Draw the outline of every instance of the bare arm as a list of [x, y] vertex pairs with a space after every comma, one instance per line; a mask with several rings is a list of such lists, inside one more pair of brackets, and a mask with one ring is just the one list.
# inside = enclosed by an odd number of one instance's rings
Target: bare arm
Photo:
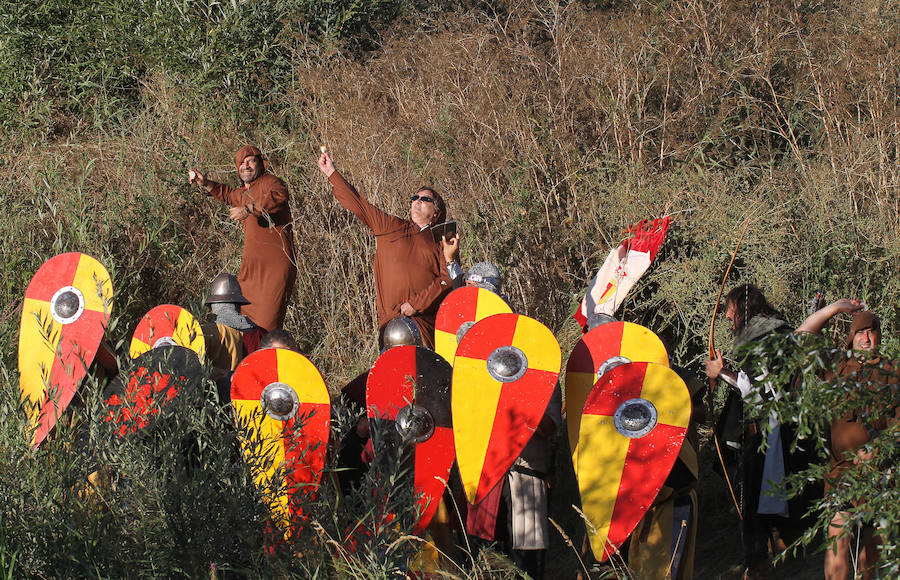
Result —
[[844, 313], [849, 314], [861, 310], [863, 307], [861, 301], [854, 299], [841, 299], [815, 312], [805, 319], [796, 330], [795, 333], [807, 333], [818, 334], [831, 318], [840, 313]]

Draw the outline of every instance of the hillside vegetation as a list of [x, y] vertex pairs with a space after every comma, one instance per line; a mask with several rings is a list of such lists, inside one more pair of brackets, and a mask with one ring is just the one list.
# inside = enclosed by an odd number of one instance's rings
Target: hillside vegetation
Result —
[[[41, 262], [62, 251], [81, 251], [99, 258], [112, 273], [116, 301], [109, 336], [123, 350], [139, 317], [157, 303], [179, 303], [201, 316], [207, 284], [219, 271], [238, 271], [241, 234], [222, 207], [186, 185], [188, 168], [204, 169], [215, 179], [237, 183], [231, 155], [242, 143], [255, 143], [268, 155], [270, 170], [290, 184], [298, 250], [298, 282], [286, 324], [334, 391], [376, 358], [372, 238], [333, 198], [314, 161], [323, 143], [341, 172], [377, 205], [403, 215], [409, 194], [425, 183], [441, 192], [462, 232], [463, 265], [488, 259], [500, 265], [513, 307], [555, 330], [566, 357], [581, 331], [569, 318], [587, 283], [630, 223], [671, 214], [674, 221], [663, 249], [619, 314], [667, 337], [674, 362], [698, 371], [719, 285], [745, 220], [751, 221], [727, 286], [755, 282], [793, 324], [801, 321], [812, 292], [861, 298], [882, 317], [888, 343], [897, 345], [900, 236], [900, 5], [889, 0], [718, 2], [703, 0], [528, 2], [357, 0], [159, 1], [107, 2], [29, 0], [0, 7], [0, 154], [7, 176], [0, 188], [5, 217], [0, 224], [0, 322], [4, 424], [17, 415], [16, 345], [22, 293]], [[27, 537], [0, 534], [0, 568], [16, 557], [31, 575], [45, 574], [51, 560], [42, 551], [16, 552]], [[131, 575], [109, 563], [100, 540], [94, 555], [68, 564], [71, 575]], [[196, 561], [139, 561], [149, 575], [196, 574], [211, 561], [201, 549]], [[9, 479], [26, 465], [21, 447], [5, 442], [0, 467], [5, 495], [19, 488]], [[230, 564], [259, 572], [266, 566], [250, 544], [230, 548]], [[143, 555], [176, 546], [145, 538], [128, 549]], [[729, 345], [728, 326], [720, 323], [717, 344]], [[14, 438], [19, 427], [6, 425], [4, 437]], [[247, 474], [229, 472], [236, 487]]]

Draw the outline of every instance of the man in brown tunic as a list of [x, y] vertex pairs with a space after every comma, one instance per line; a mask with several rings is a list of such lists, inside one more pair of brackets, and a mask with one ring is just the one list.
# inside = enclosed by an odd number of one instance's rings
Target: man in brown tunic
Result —
[[[856, 355], [838, 361], [836, 371], [825, 377], [828, 381], [848, 381], [862, 385], [897, 385], [896, 370], [888, 363], [883, 363], [878, 353], [881, 337], [880, 320], [874, 313], [862, 310], [862, 304], [858, 300], [841, 299], [814, 313], [798, 328], [798, 332], [818, 333], [832, 317], [840, 313], [853, 314], [851, 329], [844, 348], [856, 351]], [[876, 412], [864, 413], [862, 409], [832, 418], [830, 428], [830, 470], [826, 478], [826, 489], [838, 484], [842, 474], [856, 463], [873, 461], [873, 454], [865, 449], [866, 444], [890, 427], [896, 428], [900, 419], [900, 407], [886, 407]], [[833, 517], [827, 533], [830, 545], [825, 552], [825, 579], [846, 579], [850, 569], [851, 534], [845, 533], [847, 512], [838, 512]], [[878, 557], [878, 539], [872, 526], [864, 526], [860, 533], [860, 551], [857, 563], [860, 575], [868, 579], [874, 574]]]
[[236, 189], [208, 179], [200, 171], [190, 170], [189, 181], [203, 187], [208, 194], [231, 206], [230, 218], [241, 222], [244, 232], [244, 245], [238, 278], [243, 294], [251, 303], [242, 307], [242, 313], [263, 329], [270, 331], [282, 328], [288, 303], [296, 278], [296, 269], [288, 190], [283, 181], [267, 172], [261, 151], [254, 146], [246, 145], [235, 153], [235, 162], [242, 185]]
[[374, 261], [374, 272], [376, 287], [376, 301], [380, 332], [391, 319], [401, 314], [409, 317], [419, 326], [425, 347], [433, 348], [435, 316], [441, 301], [451, 288], [451, 280], [445, 269], [442, 250], [428, 229], [430, 225], [443, 222], [446, 215], [443, 199], [431, 189], [422, 189], [412, 196], [409, 220], [394, 216], [375, 207], [359, 194], [336, 170], [332, 160], [327, 152], [323, 152], [318, 161], [319, 168], [330, 181], [334, 197], [365, 224], [376, 237], [376, 251]]

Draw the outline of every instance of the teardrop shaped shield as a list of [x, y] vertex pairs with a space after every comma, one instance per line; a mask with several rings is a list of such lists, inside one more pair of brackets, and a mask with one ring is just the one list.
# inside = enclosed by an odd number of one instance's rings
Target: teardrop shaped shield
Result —
[[618, 549], [653, 502], [669, 474], [680, 451], [691, 415], [691, 401], [687, 386], [675, 371], [661, 364], [640, 362], [617, 366], [597, 380], [586, 401], [580, 427], [578, 447], [578, 479], [583, 513], [589, 522], [588, 533], [594, 555], [603, 561]]
[[[577, 456], [577, 448], [581, 418], [584, 403], [597, 380], [604, 374], [619, 365], [631, 362], [651, 362], [668, 366], [669, 362], [667, 353], [662, 342], [655, 333], [644, 327], [633, 323], [617, 321], [600, 325], [585, 334], [575, 346], [567, 361], [565, 378], [566, 396], [566, 419], [570, 448], [574, 460]], [[576, 474], [578, 468], [576, 460], [575, 465]]]
[[[379, 427], [394, 431], [391, 441], [401, 445], [412, 453], [414, 487], [422, 511], [415, 529], [418, 534], [427, 527], [439, 505], [455, 456], [450, 407], [451, 367], [442, 357], [427, 348], [413, 345], [404, 345], [391, 348], [380, 355], [369, 373], [366, 392], [367, 416], [372, 420], [379, 419]], [[372, 437], [380, 437], [382, 432], [373, 428]], [[387, 442], [378, 442], [375, 446], [376, 452]]]
[[488, 290], [475, 287], [463, 287], [455, 290], [445, 297], [438, 310], [435, 323], [435, 351], [445, 359], [448, 363], [453, 364], [458, 344], [469, 328], [477, 322], [493, 314], [506, 313], [512, 313], [510, 306], [498, 295]]
[[84, 254], [72, 252], [58, 255], [46, 261], [34, 275], [25, 291], [20, 328], [18, 362], [20, 377], [20, 392], [34, 430], [32, 445], [37, 446], [44, 440], [74, 396], [80, 382], [87, 373], [103, 337], [112, 309], [113, 291], [110, 277], [105, 267], [97, 260]]
[[561, 361], [560, 347], [551, 331], [537, 320], [521, 315], [507, 313], [490, 316], [478, 322], [466, 333], [458, 347], [454, 364], [451, 397], [453, 427], [459, 471], [469, 502], [474, 504], [482, 500], [502, 479], [538, 427], [557, 382]]
[[[231, 399], [239, 426], [242, 451], [254, 474], [255, 482], [267, 496], [272, 510], [284, 528], [288, 530], [305, 518], [300, 505], [303, 498], [315, 493], [323, 471], [330, 427], [330, 398], [321, 373], [307, 358], [298, 353], [283, 349], [263, 349], [255, 352], [244, 359], [236, 369], [232, 380]], [[274, 487], [275, 477], [280, 473], [284, 477], [285, 485]]]
[[133, 359], [153, 348], [166, 344], [186, 347], [197, 353], [198, 357], [202, 360], [205, 355], [205, 341], [200, 325], [189, 311], [177, 305], [165, 304], [154, 307], [141, 318], [134, 332], [130, 346], [130, 355]]

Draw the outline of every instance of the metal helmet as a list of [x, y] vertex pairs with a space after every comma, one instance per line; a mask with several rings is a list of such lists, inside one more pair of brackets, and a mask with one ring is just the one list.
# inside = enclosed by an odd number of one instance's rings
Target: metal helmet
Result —
[[603, 324], [616, 321], [615, 317], [609, 315], [604, 313], [593, 313], [588, 317], [587, 326], [587, 330], [589, 331]]
[[222, 273], [215, 277], [211, 284], [208, 298], [205, 303], [208, 304], [222, 303], [243, 304], [250, 304], [250, 301], [245, 298], [242, 294], [240, 285], [237, 279], [234, 275], [226, 273]]
[[385, 349], [403, 345], [412, 345], [423, 346], [421, 334], [417, 325], [411, 318], [404, 316], [397, 316], [386, 324], [383, 330], [382, 337], [383, 344]]
[[466, 282], [500, 295], [502, 287], [502, 279], [501, 274], [497, 266], [489, 262], [481, 262], [472, 266], [466, 274]]

